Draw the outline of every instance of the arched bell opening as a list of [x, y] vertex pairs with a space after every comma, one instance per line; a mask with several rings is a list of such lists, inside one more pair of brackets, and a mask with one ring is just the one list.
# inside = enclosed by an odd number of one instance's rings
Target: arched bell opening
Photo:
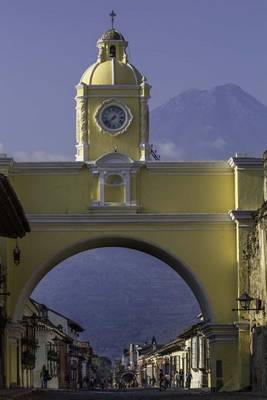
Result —
[[109, 53], [110, 57], [115, 58], [116, 58], [116, 46], [112, 45], [110, 47]]

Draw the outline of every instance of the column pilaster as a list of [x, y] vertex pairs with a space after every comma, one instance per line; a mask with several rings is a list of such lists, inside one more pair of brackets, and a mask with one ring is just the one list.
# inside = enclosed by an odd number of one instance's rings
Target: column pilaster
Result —
[[19, 323], [8, 323], [6, 330], [6, 344], [7, 342], [6, 351], [6, 369], [7, 367], [6, 373], [7, 387], [17, 387], [21, 386], [22, 371], [21, 370], [21, 354], [20, 340], [24, 332], [23, 326]]

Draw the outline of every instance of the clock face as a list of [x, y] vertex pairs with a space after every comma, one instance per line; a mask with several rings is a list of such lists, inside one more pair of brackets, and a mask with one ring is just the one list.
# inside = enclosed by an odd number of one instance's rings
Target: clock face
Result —
[[111, 105], [104, 108], [101, 114], [101, 121], [103, 126], [109, 131], [113, 131], [115, 132], [119, 130], [126, 124], [127, 120], [127, 116], [125, 110], [121, 107], [117, 105]]

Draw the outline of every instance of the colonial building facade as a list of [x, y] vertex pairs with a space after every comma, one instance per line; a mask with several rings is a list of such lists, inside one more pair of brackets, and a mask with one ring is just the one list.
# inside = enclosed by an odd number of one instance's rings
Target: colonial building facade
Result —
[[49, 378], [46, 386], [51, 389], [82, 388], [89, 379], [92, 358], [98, 358], [93, 353], [92, 348], [88, 342], [79, 340], [79, 333], [83, 332], [83, 328], [76, 322], [42, 304], [30, 299], [25, 308], [23, 318], [21, 325], [22, 335], [21, 339], [18, 343], [19, 358], [18, 377], [17, 383], [23, 387], [28, 387], [41, 388], [44, 386], [43, 377], [43, 369], [47, 369], [47, 374]]

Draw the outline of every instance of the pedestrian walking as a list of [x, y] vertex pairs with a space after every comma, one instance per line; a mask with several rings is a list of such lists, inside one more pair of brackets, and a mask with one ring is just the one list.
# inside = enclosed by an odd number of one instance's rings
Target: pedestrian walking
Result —
[[100, 379], [100, 383], [101, 391], [104, 391], [105, 389], [105, 385], [106, 383], [104, 378], [102, 376]]
[[160, 387], [159, 388], [160, 392], [162, 389], [166, 389], [165, 384], [164, 386], [165, 378], [165, 377], [163, 373], [162, 369], [160, 369], [159, 378]]
[[49, 372], [45, 365], [43, 365], [40, 375], [41, 379], [41, 386], [43, 389], [47, 389], [47, 383], [49, 379]]
[[174, 378], [174, 385], [177, 389], [179, 386], [179, 375], [178, 371], [175, 371]]
[[188, 371], [186, 375], [186, 388], [189, 389], [190, 389], [191, 385], [192, 375], [190, 371]]
[[179, 387], [182, 388], [184, 387], [184, 371], [185, 370], [181, 369], [179, 371]]
[[94, 388], [95, 380], [93, 376], [91, 376], [90, 379], [89, 384], [89, 388], [90, 390], [94, 390]]
[[165, 374], [164, 380], [165, 384], [164, 382], [165, 388], [168, 388], [170, 385], [170, 375], [169, 374]]

